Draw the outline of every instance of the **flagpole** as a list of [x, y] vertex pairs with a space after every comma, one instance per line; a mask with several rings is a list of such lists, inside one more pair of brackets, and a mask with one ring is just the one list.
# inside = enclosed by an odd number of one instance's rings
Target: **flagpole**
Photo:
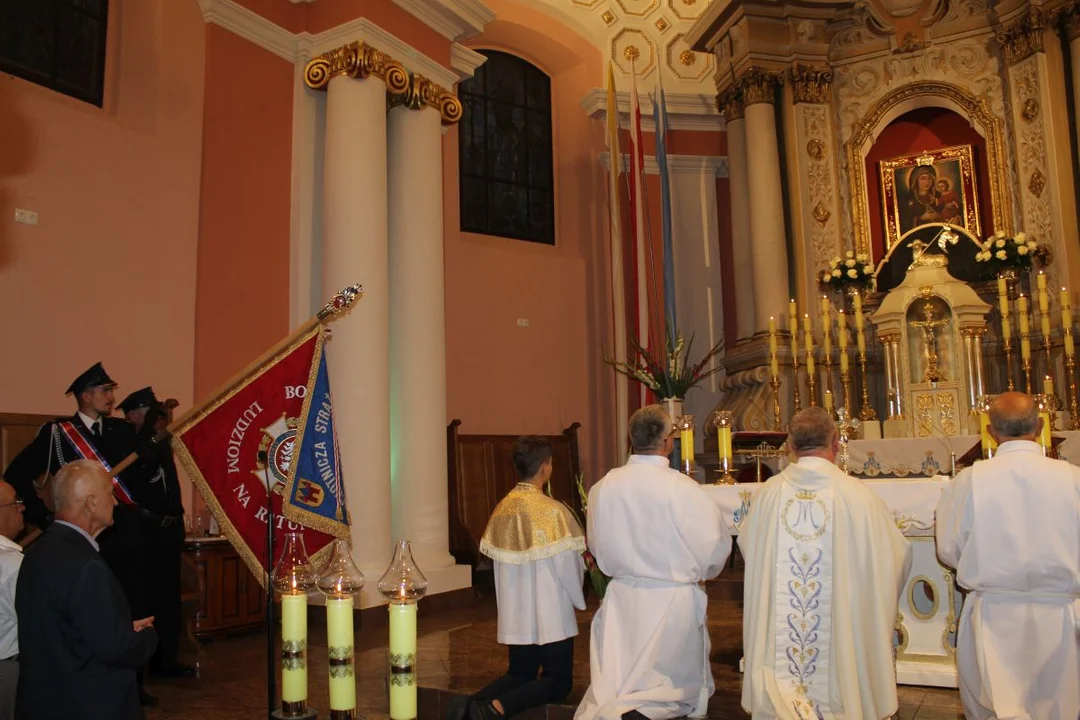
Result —
[[273, 492], [267, 489], [267, 557], [265, 590], [266, 594], [266, 615], [267, 649], [266, 669], [267, 673], [267, 697], [268, 705], [267, 716], [269, 720], [274, 720], [274, 712], [276, 708], [276, 664], [274, 660], [275, 655], [274, 598], [273, 585], [270, 580], [272, 571], [273, 561], [274, 512], [272, 505]]
[[[264, 366], [275, 357], [288, 351], [292, 345], [307, 334], [318, 325], [323, 325], [337, 318], [350, 307], [358, 295], [364, 291], [362, 285], [356, 284], [345, 288], [333, 296], [318, 313], [310, 318], [293, 332], [210, 394], [211, 399], [219, 397]], [[155, 445], [164, 441], [184, 428], [195, 423], [201, 414], [207, 412], [206, 402], [194, 406], [153, 437], [151, 444]], [[132, 453], [113, 467], [111, 475], [115, 477], [139, 459], [137, 453]]]

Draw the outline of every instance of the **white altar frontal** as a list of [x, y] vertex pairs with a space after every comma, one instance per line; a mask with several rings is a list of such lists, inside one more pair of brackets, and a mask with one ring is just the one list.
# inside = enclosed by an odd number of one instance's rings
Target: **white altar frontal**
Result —
[[[942, 491], [951, 478], [939, 475], [930, 478], [878, 480], [865, 480], [893, 511], [897, 524], [911, 542], [913, 550], [912, 564], [900, 601], [894, 639], [897, 650], [897, 680], [900, 684], [957, 688], [958, 682], [955, 660], [956, 628], [962, 605], [962, 596], [955, 583], [952, 571], [938, 563], [934, 538], [934, 512]], [[752, 508], [753, 495], [761, 486], [755, 483], [736, 485], [708, 485], [704, 488], [721, 509], [725, 521], [735, 535]]]

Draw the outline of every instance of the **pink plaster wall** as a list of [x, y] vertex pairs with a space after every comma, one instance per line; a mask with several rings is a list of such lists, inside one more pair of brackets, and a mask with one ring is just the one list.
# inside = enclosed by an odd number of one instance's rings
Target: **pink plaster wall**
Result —
[[[62, 394], [73, 378], [99, 359], [120, 385], [117, 397], [151, 383], [160, 396], [177, 398], [183, 407], [191, 404], [200, 156], [202, 130], [204, 21], [196, 3], [168, 0], [113, 3], [110, 21], [105, 107], [99, 108], [0, 73], [0, 225], [0, 313], [9, 349], [0, 355], [0, 412], [73, 412], [73, 401]], [[12, 222], [15, 207], [37, 211], [40, 223], [33, 227]]]
[[[444, 147], [448, 419], [461, 418], [464, 433], [557, 433], [575, 421], [583, 423], [582, 452], [590, 482], [614, 460], [611, 377], [600, 361], [601, 343], [610, 336], [610, 303], [595, 300], [609, 297], [606, 233], [606, 184], [597, 157], [603, 148], [603, 125], [588, 120], [579, 102], [603, 75], [602, 53], [588, 42], [545, 14], [510, 0], [491, 0], [487, 3], [497, 16], [480, 37], [468, 42], [472, 48], [503, 50], [525, 58], [551, 75], [556, 183], [556, 247], [546, 247], [524, 242], [459, 232], [457, 130], [448, 133]], [[517, 318], [529, 319], [529, 328], [517, 328]]]

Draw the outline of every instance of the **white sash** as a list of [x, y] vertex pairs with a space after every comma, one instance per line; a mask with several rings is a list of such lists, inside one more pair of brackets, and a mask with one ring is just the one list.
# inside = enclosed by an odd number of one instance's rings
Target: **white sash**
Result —
[[818, 491], [801, 490], [786, 482], [781, 492], [775, 574], [775, 644], [774, 673], [781, 696], [800, 720], [827, 720], [835, 717], [830, 710], [829, 696], [832, 586], [833, 491], [830, 485]]

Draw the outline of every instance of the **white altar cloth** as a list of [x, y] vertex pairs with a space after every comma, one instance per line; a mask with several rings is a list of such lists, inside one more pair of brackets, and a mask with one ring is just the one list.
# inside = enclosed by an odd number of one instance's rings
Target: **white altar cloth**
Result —
[[[979, 443], [979, 435], [962, 435], [950, 437], [938, 437], [853, 440], [848, 443], [849, 457], [848, 469], [850, 473], [863, 478], [892, 477], [928, 477], [951, 473], [951, 453], [955, 453], [957, 460]], [[1080, 432], [1070, 431], [1054, 431], [1052, 436], [1065, 438], [1058, 448], [1060, 458], [1080, 465]]]
[[[899, 617], [896, 628], [897, 654], [897, 681], [901, 684], [958, 687], [955, 659], [955, 632], [962, 605], [962, 596], [955, 584], [953, 571], [938, 564], [934, 539], [934, 513], [942, 491], [951, 478], [938, 475], [928, 478], [864, 480], [885, 502], [894, 515], [898, 526], [913, 544], [913, 561], [899, 604]], [[761, 485], [751, 483], [736, 485], [705, 485], [705, 490], [720, 508], [725, 521], [735, 535], [753, 506], [753, 495]]]

